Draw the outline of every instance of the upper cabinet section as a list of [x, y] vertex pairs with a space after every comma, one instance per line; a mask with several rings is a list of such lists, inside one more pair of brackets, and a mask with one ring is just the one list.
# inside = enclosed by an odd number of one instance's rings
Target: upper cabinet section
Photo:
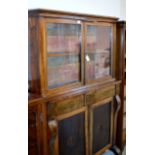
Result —
[[63, 23], [47, 23], [46, 26], [46, 36], [47, 56], [47, 60], [48, 88], [49, 89], [55, 88], [69, 84], [76, 83], [81, 81], [81, 63], [82, 65], [81, 58], [81, 25], [77, 24]]
[[86, 78], [87, 82], [92, 81], [90, 80], [98, 79], [110, 76], [112, 67], [111, 65], [112, 41], [112, 26], [108, 26], [99, 24], [96, 24], [92, 25], [87, 25], [86, 30], [86, 47], [85, 51], [86, 55], [85, 57], [86, 61]]
[[115, 56], [114, 57], [115, 49], [115, 31], [117, 18], [88, 15], [73, 13], [60, 12], [56, 11], [38, 10], [30, 10], [29, 13], [29, 91], [32, 93], [36, 93], [44, 96], [48, 94], [52, 94], [64, 92], [64, 90], [69, 90], [83, 86], [93, 83], [103, 82], [108, 79], [111, 79], [115, 77], [113, 73], [115, 72], [114, 68]]

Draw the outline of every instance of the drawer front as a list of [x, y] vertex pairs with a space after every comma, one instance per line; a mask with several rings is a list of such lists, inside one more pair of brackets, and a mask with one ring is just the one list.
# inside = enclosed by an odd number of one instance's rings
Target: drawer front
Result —
[[115, 95], [115, 86], [114, 85], [112, 86], [108, 86], [110, 87], [103, 88], [96, 90], [95, 90], [91, 92], [87, 93], [86, 98], [86, 104], [93, 104], [97, 102], [101, 101], [107, 98], [112, 97]]
[[97, 90], [95, 94], [95, 101], [93, 102], [97, 102], [109, 97], [111, 97], [115, 95], [115, 87], [114, 86], [110, 86], [110, 87]]
[[85, 106], [84, 99], [84, 95], [79, 95], [79, 96], [68, 98], [70, 99], [66, 99], [56, 102], [49, 102], [47, 108], [48, 110], [47, 111], [48, 119], [50, 120], [54, 119], [59, 115], [65, 114], [66, 113], [71, 112], [75, 110], [79, 109]]

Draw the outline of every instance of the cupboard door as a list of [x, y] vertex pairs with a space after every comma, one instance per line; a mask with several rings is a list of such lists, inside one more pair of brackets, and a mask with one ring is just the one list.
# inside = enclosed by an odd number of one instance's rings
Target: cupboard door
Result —
[[58, 131], [59, 139], [59, 154], [62, 155], [85, 155], [85, 138], [84, 140], [85, 134], [85, 113], [80, 113], [78, 114], [73, 116], [69, 118], [64, 119], [59, 122], [59, 127]]
[[48, 102], [47, 107], [48, 130], [48, 141], [49, 155], [88, 155], [87, 153], [88, 149], [86, 149], [88, 144], [87, 141], [87, 126], [88, 122], [87, 118], [88, 112], [87, 114], [87, 109], [85, 106], [85, 99], [84, 95], [76, 95], [78, 96], [74, 96], [67, 98], [61, 99], [57, 101], [53, 102], [52, 101]]
[[63, 21], [52, 21], [52, 20], [46, 23], [46, 47], [47, 67], [47, 85], [48, 89], [50, 89], [57, 88], [61, 86], [65, 86], [71, 84], [80, 83], [82, 80], [81, 75], [82, 77], [81, 60], [82, 55], [81, 48], [81, 44], [82, 40], [81, 33], [81, 25], [76, 22], [66, 22], [62, 20]]
[[76, 111], [71, 112], [63, 115], [58, 116], [55, 120], [50, 120], [48, 121], [49, 131], [49, 136], [48, 134], [49, 140], [49, 154], [52, 155], [86, 155], [86, 144], [87, 146], [86, 139], [86, 127], [85, 127], [87, 122], [86, 121], [86, 110], [87, 109], [83, 108]]
[[113, 107], [112, 98], [109, 98], [99, 102], [92, 105], [91, 106], [91, 115], [90, 113], [91, 119], [91, 125], [90, 129], [91, 129], [90, 133], [91, 137], [91, 155], [99, 155], [105, 151], [107, 149], [111, 147], [112, 141], [112, 137], [113, 119]]
[[93, 80], [99, 79], [103, 78], [108, 77], [111, 75], [111, 70], [112, 70], [111, 66], [112, 64], [111, 60], [112, 50], [112, 26], [108, 25], [103, 25], [87, 24], [86, 27], [86, 51], [85, 55], [86, 69], [86, 81], [87, 83]]

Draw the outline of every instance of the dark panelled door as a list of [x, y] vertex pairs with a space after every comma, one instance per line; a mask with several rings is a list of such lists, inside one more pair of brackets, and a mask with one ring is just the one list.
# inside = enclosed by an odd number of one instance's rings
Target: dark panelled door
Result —
[[94, 108], [93, 113], [93, 154], [97, 152], [103, 148], [107, 145], [110, 144], [110, 132], [111, 116], [111, 103], [106, 103], [106, 104], [98, 106], [99, 107]]
[[85, 113], [83, 112], [68, 118], [64, 119], [60, 121], [59, 122], [58, 134], [59, 138], [59, 155], [83, 155], [87, 154], [85, 152]]

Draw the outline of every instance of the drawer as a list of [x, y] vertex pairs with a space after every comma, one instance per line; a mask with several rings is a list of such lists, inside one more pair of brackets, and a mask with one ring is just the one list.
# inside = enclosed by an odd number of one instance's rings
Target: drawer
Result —
[[48, 101], [47, 110], [48, 119], [51, 119], [49, 120], [53, 119], [59, 115], [66, 114], [64, 113], [73, 112], [71, 111], [79, 109], [85, 106], [84, 97], [84, 95], [77, 95], [79, 96], [71, 97], [66, 99], [60, 100], [62, 101], [52, 102], [53, 101], [49, 102]]
[[95, 98], [95, 102], [97, 102], [103, 100], [103, 99], [111, 97], [115, 95], [115, 87], [113, 86], [110, 87], [97, 90], [94, 96]]
[[115, 95], [115, 86], [113, 85], [114, 86], [110, 86], [105, 88], [101, 88], [97, 90], [95, 90], [91, 92], [89, 92], [86, 96], [86, 103], [89, 104], [93, 104], [97, 102], [101, 101], [107, 98], [112, 97]]

